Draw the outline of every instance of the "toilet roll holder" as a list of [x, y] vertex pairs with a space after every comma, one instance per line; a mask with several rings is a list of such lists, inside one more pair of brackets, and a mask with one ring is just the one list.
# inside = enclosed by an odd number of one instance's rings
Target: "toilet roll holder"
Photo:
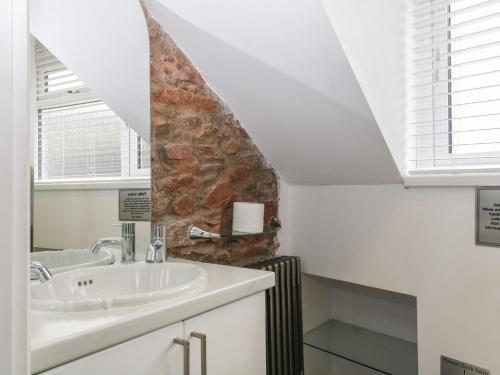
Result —
[[234, 232], [224, 233], [215, 233], [207, 231], [195, 225], [191, 225], [188, 229], [188, 236], [189, 240], [211, 239], [232, 238], [252, 236], [269, 234], [273, 234], [280, 230], [282, 226], [280, 221], [276, 217], [272, 216], [269, 221], [269, 230], [257, 233]]

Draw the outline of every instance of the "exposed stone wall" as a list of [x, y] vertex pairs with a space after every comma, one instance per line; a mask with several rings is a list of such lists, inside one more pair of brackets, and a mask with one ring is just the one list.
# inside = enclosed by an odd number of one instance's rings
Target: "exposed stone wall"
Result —
[[273, 256], [278, 246], [276, 235], [214, 241], [192, 242], [187, 239], [188, 228], [192, 223], [213, 232], [231, 230], [232, 202], [237, 201], [261, 202], [266, 204], [265, 222], [268, 223], [271, 216], [277, 216], [278, 202], [278, 175], [267, 164], [261, 153], [230, 110], [208, 86], [199, 73], [170, 37], [151, 16], [147, 15], [150, 38], [151, 58], [151, 85], [152, 119], [151, 147], [152, 157], [152, 222], [167, 224], [169, 255], [173, 256], [225, 264], [242, 265]]

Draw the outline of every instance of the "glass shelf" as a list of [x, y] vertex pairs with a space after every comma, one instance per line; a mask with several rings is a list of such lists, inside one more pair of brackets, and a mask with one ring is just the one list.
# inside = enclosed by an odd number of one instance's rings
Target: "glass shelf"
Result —
[[222, 232], [220, 235], [221, 238], [235, 238], [248, 237], [264, 235], [272, 235], [278, 232], [278, 230], [269, 230], [267, 231], [260, 232], [256, 233], [238, 232]]
[[353, 362], [384, 373], [392, 375], [417, 375], [418, 371], [417, 352], [417, 345], [414, 343], [346, 323], [336, 320], [330, 320], [312, 331], [304, 335], [304, 344], [335, 356], [349, 360]]
[[210, 232], [199, 227], [195, 225], [191, 225], [188, 229], [188, 238], [191, 240], [221, 239], [228, 238], [238, 238], [276, 234], [281, 228], [281, 224], [279, 220], [275, 217], [271, 217], [267, 229], [262, 232], [255, 233], [239, 232], [228, 232], [216, 233]]

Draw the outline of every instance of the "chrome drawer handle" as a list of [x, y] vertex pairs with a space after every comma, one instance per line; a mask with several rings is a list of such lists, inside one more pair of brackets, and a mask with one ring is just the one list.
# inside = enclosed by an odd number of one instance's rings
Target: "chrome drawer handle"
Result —
[[201, 375], [207, 375], [207, 336], [204, 334], [197, 332], [191, 332], [191, 337], [197, 338], [201, 340]]
[[176, 344], [181, 345], [183, 348], [183, 375], [189, 375], [190, 373], [190, 346], [189, 341], [179, 338], [174, 338], [173, 342]]

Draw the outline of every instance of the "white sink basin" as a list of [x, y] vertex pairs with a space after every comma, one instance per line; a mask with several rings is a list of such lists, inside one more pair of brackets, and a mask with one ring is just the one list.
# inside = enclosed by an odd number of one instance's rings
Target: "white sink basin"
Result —
[[[67, 250], [53, 251], [44, 251], [31, 253], [31, 260], [40, 262], [54, 274], [75, 270], [81, 268], [85, 268], [104, 265], [109, 265], [115, 263], [115, 256], [110, 250], [102, 249], [96, 254], [91, 253], [88, 249], [65, 249]], [[35, 279], [38, 277], [36, 273], [32, 273], [31, 278]]]
[[142, 304], [183, 295], [197, 290], [206, 284], [206, 269], [194, 264], [177, 262], [170, 262], [155, 264], [150, 264], [143, 262], [128, 264], [119, 264], [108, 267], [93, 267], [55, 275], [52, 279], [44, 283], [31, 283], [31, 309], [37, 311], [49, 311], [70, 312], [106, 309]]

